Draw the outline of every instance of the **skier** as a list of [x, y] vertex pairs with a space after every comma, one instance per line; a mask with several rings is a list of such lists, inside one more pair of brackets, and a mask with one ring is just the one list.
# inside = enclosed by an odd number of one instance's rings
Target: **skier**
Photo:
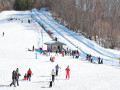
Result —
[[16, 76], [16, 72], [15, 69], [12, 73], [12, 84], [11, 82], [10, 86], [14, 85], [15, 88], [17, 86], [15, 85], [17, 74]]
[[55, 56], [58, 56], [58, 51], [56, 49], [56, 53]]
[[66, 72], [66, 80], [68, 76], [68, 80], [70, 77], [70, 73], [69, 75], [70, 69], [68, 65], [66, 69], [65, 68]]
[[79, 58], [79, 51], [77, 49], [77, 58]]
[[29, 69], [27, 72], [27, 77], [30, 82], [31, 80], [31, 73], [33, 76], [33, 74], [30, 68]]
[[57, 41], [57, 37], [55, 37], [55, 41]]
[[54, 82], [55, 78], [55, 72], [53, 68], [51, 73], [52, 77], [52, 82]]
[[87, 54], [86, 59], [87, 61], [89, 58], [89, 54]]
[[75, 51], [75, 58], [77, 58], [77, 51]]
[[3, 31], [3, 35], [4, 37], [4, 33]]
[[28, 18], [28, 22], [30, 25], [30, 20]]
[[32, 50], [33, 52], [34, 50], [34, 44]]
[[58, 63], [55, 68], [56, 70], [56, 76], [58, 76], [58, 72], [59, 68], [61, 69], [58, 65]]
[[93, 62], [93, 58], [92, 55], [90, 59], [91, 63]]
[[68, 55], [68, 46], [67, 48], [67, 52], [66, 52]]
[[62, 55], [64, 58], [64, 51], [62, 51]]
[[89, 62], [91, 58], [91, 54], [89, 54]]
[[49, 52], [49, 57], [50, 55], [50, 50]]
[[16, 72], [16, 78], [17, 86], [19, 86], [19, 81], [18, 83], [19, 76], [21, 76], [20, 72], [19, 74], [19, 69], [17, 67]]
[[103, 57], [101, 60], [101, 64], [103, 64]]
[[74, 55], [73, 53], [73, 57], [74, 59]]
[[100, 60], [101, 58], [99, 56], [98, 60], [98, 64], [100, 64]]

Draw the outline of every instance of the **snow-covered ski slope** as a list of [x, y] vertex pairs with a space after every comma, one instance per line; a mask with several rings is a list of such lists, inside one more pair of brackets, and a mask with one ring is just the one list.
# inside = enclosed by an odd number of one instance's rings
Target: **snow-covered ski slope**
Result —
[[[0, 76], [0, 90], [119, 90], [120, 88], [120, 69], [117, 65], [119, 64], [116, 64], [116, 66], [110, 66], [103, 64], [94, 64], [90, 63], [83, 58], [80, 57], [79, 59], [73, 59], [72, 56], [67, 56], [63, 57], [59, 54], [58, 56], [55, 56], [55, 61], [54, 63], [49, 60], [50, 56], [40, 55], [39, 52], [36, 60], [36, 53], [38, 52], [32, 52], [28, 51], [28, 49], [32, 49], [33, 44], [34, 45], [36, 50], [37, 49], [42, 46], [42, 43], [44, 43], [51, 40], [49, 36], [41, 27], [36, 21], [31, 18], [31, 12], [27, 11], [5, 11], [4, 14], [2, 11], [2, 15], [5, 15], [3, 19], [1, 18], [0, 20], [7, 19], [4, 21], [1, 21], [0, 24]], [[16, 69], [17, 68], [19, 68], [19, 71], [21, 75], [19, 79], [19, 86], [15, 87], [10, 87], [9, 85], [12, 81], [12, 71]], [[54, 69], [57, 64], [62, 68], [59, 71], [59, 76], [55, 78], [55, 82], [52, 88], [49, 88], [49, 81], [51, 81], [51, 70]], [[24, 81], [23, 78], [25, 73], [27, 73], [28, 68], [32, 68], [31, 69], [33, 73], [30, 83], [29, 81]], [[69, 64], [70, 68], [70, 79], [68, 80], [65, 79], [65, 69]], [[14, 18], [18, 20], [12, 20], [8, 21], [7, 18], [10, 16]], [[77, 49], [72, 45], [73, 44], [69, 45], [72, 49]], [[32, 21], [29, 25], [28, 20], [28, 19], [32, 20]], [[2, 34], [4, 31], [6, 35], [2, 36]], [[52, 57], [56, 54], [52, 53]], [[113, 64], [111, 61], [111, 65], [114, 65], [114, 61]], [[47, 47], [44, 44], [43, 45], [43, 47]], [[23, 23], [20, 21], [23, 20]], [[59, 35], [59, 39], [60, 41], [60, 37]], [[43, 41], [42, 39], [43, 36]], [[64, 42], [64, 37], [63, 40]], [[1, 16], [1, 12], [0, 15]]]
[[94, 61], [95, 59], [96, 61], [99, 56], [107, 60], [117, 59], [117, 61], [120, 56], [120, 54], [118, 54], [111, 52], [110, 51], [103, 48], [99, 46], [87, 39], [82, 36], [79, 35], [73, 32], [61, 24], [59, 23], [50, 16], [50, 13], [44, 10], [43, 9], [39, 11], [35, 9], [33, 9], [32, 12], [35, 15], [33, 15], [34, 17], [37, 21], [39, 23], [42, 25], [42, 24], [44, 25], [46, 30], [50, 30], [57, 38], [58, 36], [58, 40], [63, 42], [67, 44], [68, 47], [72, 49], [71, 45], [72, 46], [73, 46], [77, 49], [81, 51], [83, 53], [81, 54], [84, 58], [86, 55], [87, 54], [92, 54], [94, 59]]

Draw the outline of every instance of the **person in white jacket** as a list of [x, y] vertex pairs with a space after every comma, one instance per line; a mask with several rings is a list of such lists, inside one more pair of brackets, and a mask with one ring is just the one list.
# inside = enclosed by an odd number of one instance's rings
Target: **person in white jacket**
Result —
[[53, 68], [51, 73], [52, 77], [52, 82], [54, 82], [55, 78], [55, 72]]

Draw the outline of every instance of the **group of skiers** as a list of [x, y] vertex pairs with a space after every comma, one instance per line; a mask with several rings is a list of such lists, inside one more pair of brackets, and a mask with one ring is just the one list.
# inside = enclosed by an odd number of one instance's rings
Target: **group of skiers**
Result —
[[[21, 76], [20, 72], [19, 74], [19, 69], [18, 68], [15, 70], [13, 70], [12, 75], [12, 84], [11, 82], [10, 86], [14, 85], [15, 88], [16, 86], [16, 82], [18, 87], [19, 85], [19, 76]], [[62, 68], [58, 66], [58, 63], [55, 67], [56, 73], [53, 68], [51, 72], [52, 80], [53, 81], [50, 81], [49, 87], [52, 87], [52, 84], [55, 80], [55, 76], [59, 76], [58, 75], [59, 68], [60, 69]], [[31, 75], [33, 75], [33, 74], [30, 68], [29, 69], [27, 72], [27, 75], [25, 72], [24, 79], [24, 80], [28, 80], [31, 81]], [[68, 78], [69, 80], [70, 76], [70, 72], [69, 74], [70, 70], [69, 66], [67, 66], [66, 70], [65, 68], [66, 72], [66, 80]]]
[[[16, 87], [16, 83], [17, 81], [17, 86], [19, 86], [19, 76], [21, 76], [20, 72], [19, 74], [19, 69], [18, 68], [15, 70], [13, 70], [12, 75], [12, 84], [11, 82], [10, 86], [14, 85], [14, 87]], [[31, 71], [29, 67], [29, 70], [28, 70], [26, 75], [25, 73], [24, 80], [29, 80], [30, 82], [31, 78], [31, 75], [33, 75], [32, 71]]]
[[93, 58], [91, 54], [87, 54], [86, 59], [87, 60], [91, 62], [92, 63], [93, 62]]
[[[91, 54], [87, 54], [86, 59], [87, 60], [91, 62], [92, 64], [93, 62], [93, 58]], [[98, 57], [98, 64], [103, 64], [103, 58]]]
[[[58, 63], [55, 67], [56, 73], [53, 68], [51, 72], [52, 80], [53, 81], [50, 81], [49, 87], [52, 87], [52, 84], [55, 80], [55, 76], [59, 76], [58, 75], [59, 68], [60, 69], [62, 68], [58, 66]], [[70, 76], [70, 72], [69, 74], [70, 70], [69, 66], [68, 65], [66, 69], [65, 68], [66, 72], [66, 80], [68, 78], [69, 80]]]
[[80, 53], [79, 52], [78, 50], [72, 50], [67, 48], [67, 49], [62, 51], [62, 55], [63, 57], [67, 55], [69, 56], [73, 56], [73, 58], [79, 58]]

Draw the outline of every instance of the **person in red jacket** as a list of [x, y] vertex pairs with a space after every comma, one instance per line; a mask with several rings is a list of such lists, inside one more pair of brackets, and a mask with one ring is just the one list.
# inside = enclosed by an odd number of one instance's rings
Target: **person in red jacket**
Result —
[[69, 75], [70, 69], [68, 65], [66, 69], [65, 68], [66, 72], [66, 80], [68, 76], [68, 80], [70, 77], [70, 73]]
[[30, 82], [31, 80], [31, 73], [33, 76], [33, 74], [30, 68], [29, 69], [27, 72], [27, 77]]
[[64, 51], [62, 51], [62, 55], [64, 58]]

